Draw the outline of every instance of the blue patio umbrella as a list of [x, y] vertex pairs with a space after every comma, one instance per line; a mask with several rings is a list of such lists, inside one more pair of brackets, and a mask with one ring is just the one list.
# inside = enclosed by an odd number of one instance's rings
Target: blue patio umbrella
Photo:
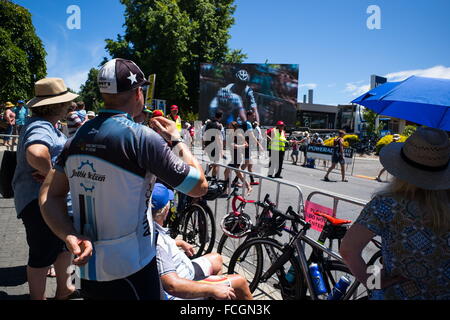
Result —
[[405, 80], [400, 82], [389, 82], [379, 86], [371, 90], [351, 102], [367, 107], [379, 114], [406, 120], [427, 126], [444, 130], [450, 131], [450, 79], [441, 79], [412, 76]]

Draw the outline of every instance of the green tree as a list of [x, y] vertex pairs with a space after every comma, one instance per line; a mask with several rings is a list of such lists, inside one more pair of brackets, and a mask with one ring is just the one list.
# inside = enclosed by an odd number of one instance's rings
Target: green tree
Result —
[[376, 119], [378, 115], [378, 114], [371, 110], [366, 108], [364, 112], [363, 113], [364, 119], [367, 123], [367, 133], [370, 135], [368, 136], [373, 135], [380, 136], [380, 131], [383, 130], [384, 126], [386, 126], [382, 123], [379, 123], [378, 127], [376, 127]]
[[34, 95], [34, 83], [46, 76], [46, 64], [45, 59], [46, 53], [41, 40], [36, 34], [32, 21], [30, 12], [26, 9], [8, 0], [0, 0], [0, 64], [1, 68], [0, 77], [0, 101], [12, 100], [13, 102], [19, 99], [31, 99]]
[[99, 89], [97, 81], [99, 70], [95, 68], [91, 68], [88, 75], [88, 78], [85, 83], [81, 85], [79, 95], [80, 95], [79, 99], [85, 103], [87, 110], [91, 110], [97, 112], [103, 105], [103, 101]]
[[136, 62], [143, 70], [146, 75], [156, 73], [157, 77], [155, 89], [155, 97], [168, 100], [170, 104], [175, 103], [190, 111], [198, 112], [199, 80], [199, 70], [201, 62], [220, 63], [240, 63], [246, 56], [239, 50], [232, 50], [228, 47], [229, 29], [234, 23], [233, 14], [235, 10], [234, 0], [120, 0], [125, 6], [125, 36], [118, 35], [116, 42], [110, 39], [106, 40], [106, 48], [111, 56], [130, 59]]

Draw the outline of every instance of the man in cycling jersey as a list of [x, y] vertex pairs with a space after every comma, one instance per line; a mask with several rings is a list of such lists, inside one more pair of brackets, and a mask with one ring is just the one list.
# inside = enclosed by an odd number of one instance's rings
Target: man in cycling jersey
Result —
[[[154, 129], [135, 123], [132, 119], [142, 112], [144, 104], [143, 86], [147, 84], [144, 74], [133, 61], [121, 59], [112, 59], [99, 70], [98, 81], [105, 107], [96, 118], [86, 123], [66, 144], [55, 166], [41, 188], [40, 201], [44, 219], [55, 234], [65, 242], [68, 249], [76, 256], [73, 263], [79, 267], [82, 293], [86, 299], [156, 300], [162, 297], [156, 261], [156, 243], [157, 233], [153, 226], [150, 202], [154, 182], [158, 178], [181, 192], [194, 197], [203, 196], [207, 191], [207, 183], [200, 165], [183, 143], [174, 122], [162, 117], [151, 118], [151, 124]], [[70, 188], [73, 210], [73, 224], [67, 213], [66, 198]], [[178, 159], [172, 148], [183, 157]]]
[[212, 118], [217, 111], [223, 111], [223, 118], [226, 124], [228, 124], [233, 121], [243, 122], [247, 120], [245, 113], [250, 110], [254, 112], [256, 121], [260, 123], [259, 115], [256, 102], [252, 88], [248, 84], [250, 80], [250, 76], [247, 70], [243, 69], [236, 69], [233, 73], [234, 82], [222, 88], [220, 88], [216, 95], [210, 103], [210, 117]]
[[173, 192], [168, 189], [163, 185], [156, 183], [152, 195], [152, 213], [155, 224], [155, 228], [158, 232], [157, 249], [157, 260], [159, 273], [163, 287], [169, 300], [182, 299], [199, 299], [212, 298], [222, 300], [226, 299], [251, 300], [252, 296], [246, 279], [241, 276], [236, 274], [226, 275], [222, 275], [222, 265], [223, 261], [221, 255], [217, 253], [210, 253], [192, 260], [189, 257], [195, 253], [192, 246], [183, 240], [176, 240], [170, 237], [167, 229], [163, 227], [165, 221], [170, 208], [169, 200], [173, 200]]

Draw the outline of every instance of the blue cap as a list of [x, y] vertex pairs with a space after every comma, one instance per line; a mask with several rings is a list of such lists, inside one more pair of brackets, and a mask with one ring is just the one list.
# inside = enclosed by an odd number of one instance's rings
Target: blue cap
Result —
[[159, 183], [156, 183], [153, 190], [152, 195], [152, 209], [156, 211], [166, 206], [168, 202], [174, 199], [174, 193], [163, 185]]
[[17, 104], [18, 103], [19, 104], [23, 104], [26, 103], [22, 100], [18, 100]]

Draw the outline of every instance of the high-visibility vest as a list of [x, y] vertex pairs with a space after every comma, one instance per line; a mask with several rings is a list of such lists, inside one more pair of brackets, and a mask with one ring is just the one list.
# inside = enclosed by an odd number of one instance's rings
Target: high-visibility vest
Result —
[[176, 124], [177, 129], [181, 134], [182, 128], [182, 124], [181, 117], [179, 116], [174, 120], [171, 114], [169, 114], [168, 117], [171, 121], [172, 119]]
[[288, 142], [285, 136], [284, 131], [280, 131], [276, 129], [274, 129], [273, 132], [274, 134], [270, 145], [270, 149], [276, 151], [285, 151], [285, 144]]

